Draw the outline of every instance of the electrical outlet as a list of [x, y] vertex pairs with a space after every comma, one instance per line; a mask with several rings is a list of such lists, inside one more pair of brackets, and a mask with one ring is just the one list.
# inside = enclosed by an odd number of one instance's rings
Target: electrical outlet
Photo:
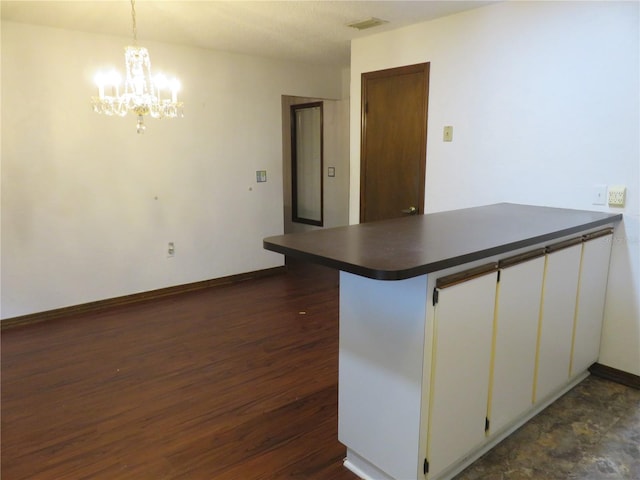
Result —
[[174, 257], [175, 255], [175, 247], [174, 242], [169, 242], [168, 244], [167, 253], [167, 257]]
[[610, 186], [608, 192], [608, 206], [624, 207], [625, 203], [625, 199], [626, 187], [622, 186]]

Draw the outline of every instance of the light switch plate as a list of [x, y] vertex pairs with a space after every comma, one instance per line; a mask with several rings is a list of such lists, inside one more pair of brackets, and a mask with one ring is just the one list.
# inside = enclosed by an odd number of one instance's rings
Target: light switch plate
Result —
[[258, 170], [260, 171], [256, 171], [256, 180], [258, 183], [262, 183], [267, 181], [266, 171], [264, 170]]
[[593, 190], [592, 205], [606, 205], [607, 201], [607, 185], [594, 185]]
[[622, 186], [610, 186], [608, 192], [608, 202], [609, 206], [624, 207], [625, 203], [625, 199], [626, 187]]
[[453, 126], [445, 126], [443, 130], [443, 141], [446, 142], [452, 142], [453, 130]]

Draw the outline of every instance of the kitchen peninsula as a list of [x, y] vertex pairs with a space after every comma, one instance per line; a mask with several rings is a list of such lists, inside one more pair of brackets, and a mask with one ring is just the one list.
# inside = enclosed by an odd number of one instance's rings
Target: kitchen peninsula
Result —
[[267, 238], [263, 241], [266, 249], [340, 270], [339, 432], [339, 440], [348, 448], [345, 466], [363, 478], [380, 480], [439, 479], [453, 476], [588, 375], [588, 367], [598, 359], [613, 228], [623, 215], [505, 203]]

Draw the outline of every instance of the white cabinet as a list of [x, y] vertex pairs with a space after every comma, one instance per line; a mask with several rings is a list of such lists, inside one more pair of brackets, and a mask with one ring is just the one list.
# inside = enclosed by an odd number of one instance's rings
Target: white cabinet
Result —
[[611, 229], [550, 245], [539, 244], [515, 256], [496, 256], [489, 259], [492, 263], [473, 268], [457, 268], [397, 281], [376, 280], [341, 271], [340, 279], [339, 438], [347, 447], [345, 466], [367, 480], [447, 480], [584, 378], [586, 370], [598, 358], [611, 240]]
[[536, 370], [536, 381], [534, 393], [534, 401], [543, 400], [556, 392], [568, 382], [574, 321], [582, 246], [582, 242], [580, 238], [548, 247], [543, 286], [543, 296], [542, 307], [538, 336], [538, 346]]
[[427, 478], [449, 478], [463, 461], [480, 450], [493, 439], [504, 435], [543, 408], [582, 378], [588, 368], [598, 357], [611, 239], [610, 230], [541, 247], [516, 256], [499, 260], [499, 277], [489, 265], [438, 278], [434, 294], [437, 298], [432, 312], [433, 334], [425, 353], [430, 352], [426, 428]]
[[438, 298], [434, 310], [434, 320], [431, 381], [427, 443], [427, 455], [430, 477], [437, 475], [485, 440], [485, 422], [487, 407], [495, 292], [497, 277], [497, 263], [474, 271], [469, 279], [464, 279], [458, 284], [456, 279], [446, 278], [439, 279], [437, 291]]
[[496, 311], [493, 371], [489, 409], [490, 433], [499, 432], [531, 408], [532, 404], [537, 337], [545, 258], [545, 250], [542, 248], [517, 257], [513, 257], [500, 261], [500, 278], [496, 295]]
[[612, 240], [612, 229], [585, 236], [583, 246], [579, 290], [576, 311], [573, 350], [571, 366], [571, 377], [581, 373], [598, 360], [607, 281]]

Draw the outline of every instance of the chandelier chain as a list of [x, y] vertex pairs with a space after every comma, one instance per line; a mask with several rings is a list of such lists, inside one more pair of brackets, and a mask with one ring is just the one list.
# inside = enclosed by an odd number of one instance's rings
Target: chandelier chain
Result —
[[137, 28], [136, 19], [135, 4], [135, 0], [131, 0], [132, 18], [132, 26], [134, 43], [137, 47]]

